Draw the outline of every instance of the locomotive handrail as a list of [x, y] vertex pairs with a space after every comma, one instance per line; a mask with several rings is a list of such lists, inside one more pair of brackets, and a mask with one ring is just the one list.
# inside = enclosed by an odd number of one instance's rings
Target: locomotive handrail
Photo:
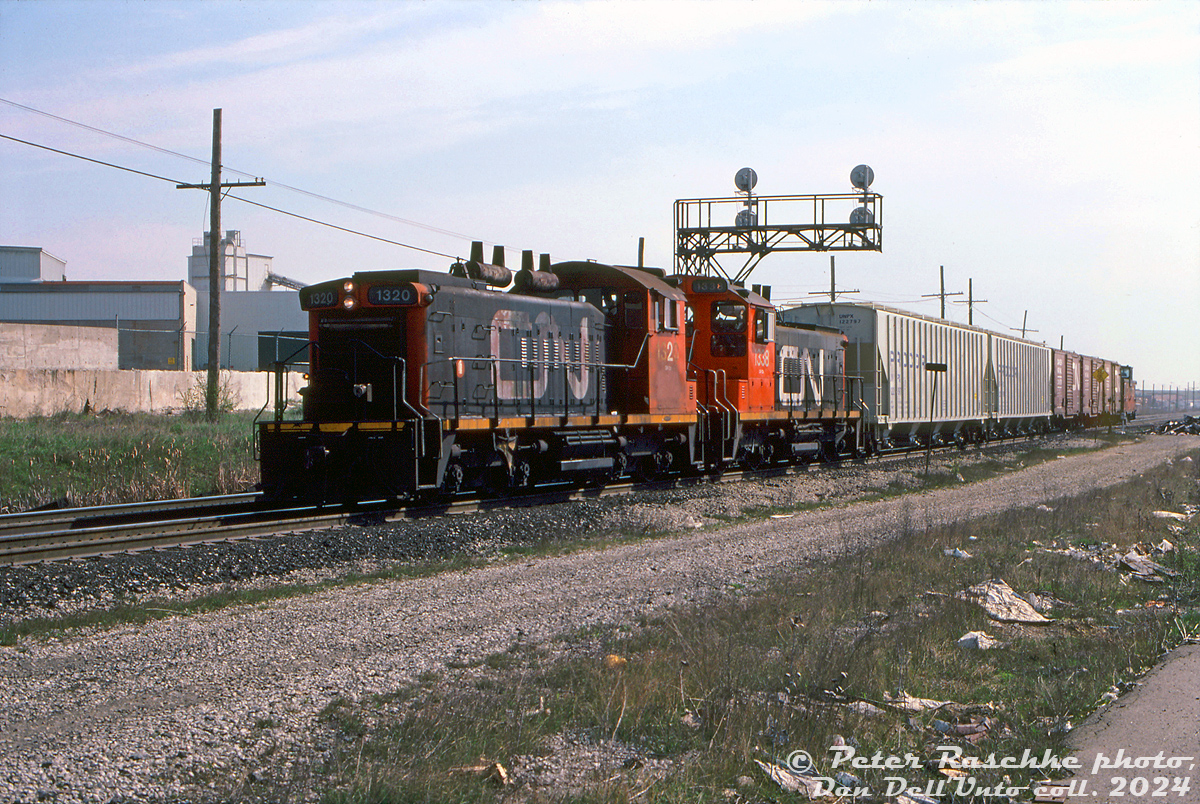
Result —
[[[392, 404], [393, 412], [392, 421], [398, 421], [398, 415], [397, 398], [401, 401], [407, 409], [413, 413], [416, 418], [422, 418], [421, 412], [411, 405], [406, 398], [406, 360], [402, 357], [395, 355], [384, 355], [368, 343], [357, 338], [352, 338], [347, 341], [351, 344], [358, 344], [365, 347], [381, 359], [392, 363], [392, 377], [393, 385]], [[354, 361], [354, 375], [353, 379], [357, 380], [357, 350], [353, 353]], [[397, 387], [396, 367], [398, 363], [401, 370], [399, 387]], [[433, 415], [430, 410], [429, 415]]]
[[[314, 348], [320, 351], [320, 343], [310, 340], [296, 349], [284, 359], [273, 361], [271, 371], [274, 380], [275, 392], [275, 423], [281, 423], [286, 406], [284, 399], [284, 386], [283, 377], [287, 365], [301, 352], [307, 349]], [[257, 423], [259, 417], [270, 402], [270, 393], [268, 398], [252, 422]]]

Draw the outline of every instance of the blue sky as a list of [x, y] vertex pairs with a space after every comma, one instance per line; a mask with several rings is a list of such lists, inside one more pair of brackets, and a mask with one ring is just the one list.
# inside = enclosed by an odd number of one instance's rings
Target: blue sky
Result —
[[[938, 265], [945, 265], [948, 291], [976, 290], [978, 325], [1018, 328], [1027, 309], [1034, 339], [1132, 363], [1143, 383], [1200, 381], [1200, 2], [910, 2], [381, 2], [0, 0], [0, 98], [196, 158], [185, 160], [0, 103], [0, 133], [185, 182], [207, 181], [213, 108], [223, 108], [224, 165], [275, 183], [236, 193], [271, 206], [446, 254], [466, 254], [470, 237], [561, 258], [632, 263], [643, 235], [649, 263], [671, 268], [673, 200], [732, 194], [736, 169], [754, 166], [763, 194], [846, 192], [851, 167], [870, 163], [884, 201], [884, 252], [837, 255], [839, 286], [862, 289], [858, 297], [937, 315]], [[66, 261], [70, 279], [184, 279], [191, 243], [207, 229], [207, 194], [0, 140], [0, 244], [40, 246]], [[360, 238], [229, 200], [223, 206], [224, 228], [241, 230], [251, 252], [272, 255], [281, 274], [312, 282], [369, 269], [412, 267], [446, 269], [447, 259]], [[774, 285], [776, 300], [828, 289], [829, 259], [825, 254], [779, 254], [766, 258], [751, 280]], [[279, 187], [281, 183], [393, 216], [370, 215]], [[965, 322], [966, 308], [952, 304], [949, 317]]]

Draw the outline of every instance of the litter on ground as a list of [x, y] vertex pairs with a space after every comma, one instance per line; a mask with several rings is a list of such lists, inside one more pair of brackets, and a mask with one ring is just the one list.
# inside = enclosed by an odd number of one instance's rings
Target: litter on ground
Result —
[[991, 618], [998, 621], [1034, 624], [1045, 623], [1052, 621], [1039, 612], [1027, 601], [1018, 596], [1014, 590], [1003, 580], [994, 580], [975, 585], [959, 593], [957, 597], [980, 605]]

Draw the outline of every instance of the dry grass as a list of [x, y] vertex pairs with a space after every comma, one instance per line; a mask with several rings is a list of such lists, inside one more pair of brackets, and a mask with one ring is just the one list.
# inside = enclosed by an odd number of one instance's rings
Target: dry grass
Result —
[[[948, 740], [963, 744], [968, 753], [1020, 754], [1024, 749], [1061, 751], [1063, 724], [1079, 722], [1111, 687], [1127, 685], [1200, 620], [1200, 528], [1194, 520], [1176, 533], [1149, 511], [1200, 503], [1195, 462], [1179, 462], [1122, 487], [1061, 503], [1054, 511], [1022, 510], [940, 530], [915, 527], [885, 546], [747, 590], [732, 590], [723, 601], [700, 609], [677, 610], [655, 621], [575, 635], [555, 645], [518, 645], [479, 664], [451, 666], [385, 698], [331, 705], [324, 722], [335, 751], [315, 781], [336, 802], [497, 801], [662, 802], [792, 800], [761, 772], [754, 761], [779, 762], [797, 748], [810, 752], [824, 773], [831, 770], [826, 749], [840, 737], [857, 743], [860, 753], [931, 756], [933, 747]], [[1015, 589], [1055, 599], [1051, 625], [1021, 626], [991, 622], [979, 607], [954, 597], [968, 585], [1001, 577]], [[1182, 573], [1167, 583], [1150, 584], [1057, 550], [1093, 551], [1100, 557], [1168, 537], [1180, 548], [1157, 559]], [[940, 711], [911, 714], [888, 709], [886, 697], [902, 693], [954, 702]], [[970, 630], [985, 630], [1007, 646], [986, 652], [960, 650], [955, 641]], [[948, 736], [938, 729], [982, 721], [986, 730], [976, 748], [963, 736]], [[864, 784], [883, 790], [885, 771], [858, 771]], [[495, 781], [494, 761], [503, 764], [513, 777], [506, 787]], [[964, 560], [942, 554], [955, 546], [973, 554]], [[1010, 774], [1018, 785], [1034, 780], [1029, 771]], [[925, 770], [909, 770], [911, 783], [925, 783]], [[997, 772], [978, 774], [981, 784], [1001, 781]], [[883, 710], [866, 715], [863, 700]]]
[[0, 514], [65, 500], [72, 505], [94, 505], [251, 491], [259, 476], [252, 452], [251, 414], [231, 414], [212, 424], [196, 416], [107, 413], [98, 415], [68, 414], [22, 420], [0, 419], [0, 464], [7, 468], [0, 476]]

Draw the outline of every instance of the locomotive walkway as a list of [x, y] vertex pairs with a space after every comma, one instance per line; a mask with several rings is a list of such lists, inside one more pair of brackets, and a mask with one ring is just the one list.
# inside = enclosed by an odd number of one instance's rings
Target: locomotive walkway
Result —
[[[33, 639], [0, 650], [0, 801], [57, 801], [106, 802], [116, 798], [195, 800], [212, 778], [243, 779], [264, 769], [282, 785], [303, 777], [303, 764], [320, 758], [320, 714], [332, 700], [388, 692], [449, 661], [487, 657], [520, 639], [538, 641], [594, 623], [628, 621], [675, 604], [703, 600], [732, 584], [887, 540], [907, 529], [969, 519], [1017, 507], [1027, 507], [1121, 483], [1200, 445], [1200, 436], [1154, 436], [1097, 453], [1078, 454], [976, 483], [895, 499], [798, 512], [793, 516], [626, 545], [399, 581], [333, 589], [299, 598], [129, 626]], [[1153, 714], [1156, 729], [1194, 729], [1197, 722], [1185, 709]], [[1184, 698], [1195, 693], [1200, 674], [1192, 674]], [[1173, 725], [1162, 719], [1177, 716], [1193, 719]]]

